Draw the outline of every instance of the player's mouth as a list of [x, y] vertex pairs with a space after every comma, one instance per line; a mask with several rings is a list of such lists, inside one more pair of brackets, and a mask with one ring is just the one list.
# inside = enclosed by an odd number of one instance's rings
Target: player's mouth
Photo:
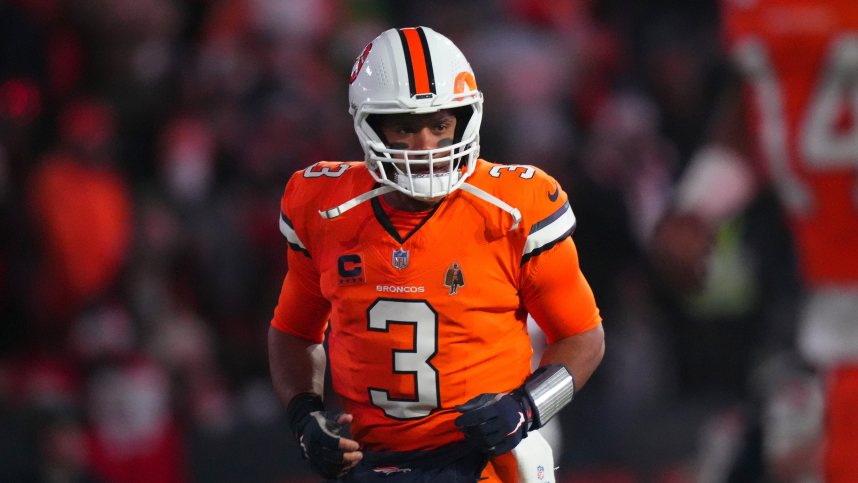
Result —
[[450, 162], [445, 162], [443, 163], [435, 163], [430, 171], [430, 166], [428, 163], [414, 164], [410, 164], [410, 170], [413, 175], [428, 175], [431, 173], [433, 175], [445, 175], [450, 173]]

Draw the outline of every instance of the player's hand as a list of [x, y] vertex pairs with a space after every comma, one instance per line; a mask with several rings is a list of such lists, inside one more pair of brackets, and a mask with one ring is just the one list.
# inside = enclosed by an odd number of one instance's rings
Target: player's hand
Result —
[[494, 455], [499, 455], [514, 449], [526, 435], [529, 424], [527, 407], [521, 397], [514, 394], [482, 394], [470, 400], [465, 404], [456, 406], [457, 410], [462, 413], [454, 422], [465, 435], [466, 439], [482, 451]]
[[341, 435], [343, 431], [353, 419], [353, 415], [347, 414], [332, 415], [322, 411], [315, 411], [306, 415], [300, 423], [297, 433], [298, 440], [303, 456], [309, 463], [312, 469], [325, 478], [336, 478], [344, 475], [358, 464], [363, 456], [358, 443]]

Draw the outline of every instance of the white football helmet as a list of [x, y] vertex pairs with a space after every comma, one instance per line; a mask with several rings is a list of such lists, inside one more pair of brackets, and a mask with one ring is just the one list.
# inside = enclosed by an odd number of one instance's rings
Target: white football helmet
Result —
[[[482, 116], [483, 95], [477, 88], [473, 71], [463, 54], [448, 38], [427, 27], [388, 29], [367, 45], [356, 60], [351, 73], [349, 91], [349, 111], [354, 119], [354, 127], [365, 154], [366, 167], [378, 182], [415, 198], [428, 199], [446, 195], [459, 188], [474, 170], [479, 152], [479, 132]], [[386, 146], [383, 136], [373, 127], [376, 115], [410, 113], [419, 114], [436, 112], [450, 108], [458, 120], [453, 145], [424, 150], [392, 149]]]

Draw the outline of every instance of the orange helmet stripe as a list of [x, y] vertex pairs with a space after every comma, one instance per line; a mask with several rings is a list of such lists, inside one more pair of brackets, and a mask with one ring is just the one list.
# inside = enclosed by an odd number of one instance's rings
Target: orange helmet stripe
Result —
[[400, 38], [402, 40], [406, 63], [408, 70], [411, 95], [415, 95], [435, 93], [434, 73], [432, 67], [431, 57], [425, 35], [422, 28], [404, 28], [399, 30]]

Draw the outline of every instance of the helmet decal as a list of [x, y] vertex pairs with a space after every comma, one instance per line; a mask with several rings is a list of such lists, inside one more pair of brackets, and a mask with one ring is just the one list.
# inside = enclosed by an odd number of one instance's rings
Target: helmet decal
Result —
[[361, 70], [372, 48], [372, 43], [370, 42], [365, 48], [361, 54], [357, 57], [354, 63], [350, 76], [349, 84], [352, 84]]
[[466, 91], [473, 91], [477, 89], [476, 81], [474, 76], [472, 72], [468, 71], [462, 71], [457, 74], [454, 81], [454, 93], [458, 94], [462, 93]]
[[412, 97], [423, 98], [430, 97], [436, 94], [434, 74], [428, 41], [422, 27], [398, 29], [399, 35], [405, 54], [405, 58], [411, 95]]

